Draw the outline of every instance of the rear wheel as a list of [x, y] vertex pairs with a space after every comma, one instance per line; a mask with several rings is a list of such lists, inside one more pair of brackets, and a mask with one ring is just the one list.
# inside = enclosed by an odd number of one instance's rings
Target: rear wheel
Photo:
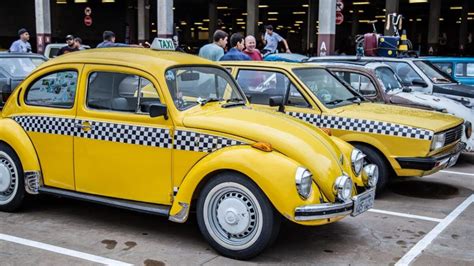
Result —
[[0, 142], [0, 211], [13, 212], [20, 208], [21, 205], [25, 196], [25, 191], [23, 175], [23, 170], [19, 159], [13, 149], [6, 145]]
[[272, 205], [256, 184], [245, 177], [236, 173], [229, 172], [219, 174], [206, 184], [202, 191], [198, 200], [197, 209], [197, 218], [199, 227], [203, 235], [214, 249], [225, 256], [237, 259], [249, 259], [256, 256], [272, 243], [278, 233], [280, 224], [280, 218], [274, 210]]
[[379, 194], [384, 191], [387, 185], [390, 178], [391, 172], [389, 164], [386, 160], [379, 152], [372, 148], [364, 145], [358, 144], [354, 144], [355, 147], [363, 152], [366, 156], [365, 160], [367, 164], [374, 164], [378, 166], [379, 175], [378, 180], [376, 187], [376, 193]]

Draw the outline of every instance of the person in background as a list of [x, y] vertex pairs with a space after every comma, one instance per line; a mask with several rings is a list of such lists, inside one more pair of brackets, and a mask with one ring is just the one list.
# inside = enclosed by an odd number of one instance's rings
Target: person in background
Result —
[[213, 61], [219, 61], [224, 55], [224, 50], [227, 44], [228, 40], [228, 34], [225, 32], [221, 30], [216, 30], [213, 35], [213, 43], [210, 43], [203, 46], [199, 51], [199, 56]]
[[75, 37], [74, 39], [74, 43], [75, 47], [76, 47], [80, 50], [84, 50], [85, 48], [82, 47], [82, 39], [79, 37]]
[[235, 33], [231, 35], [230, 42], [232, 48], [222, 57], [221, 57], [220, 61], [224, 61], [237, 60], [241, 61], [244, 60], [248, 60], [246, 61], [252, 60], [248, 55], [243, 52], [241, 52], [245, 49], [244, 42], [244, 36], [239, 33]]
[[58, 50], [57, 55], [58, 56], [68, 53], [72, 52], [79, 51], [79, 49], [76, 45], [74, 40], [74, 36], [72, 35], [67, 35], [66, 37], [66, 41], [67, 45]]
[[119, 43], [115, 42], [116, 38], [115, 33], [111, 31], [104, 31], [103, 34], [103, 42], [99, 43], [96, 48], [120, 47], [143, 47], [142, 45], [128, 44], [123, 43]]
[[264, 28], [266, 28], [266, 32], [264, 36], [263, 37], [263, 41], [265, 45], [265, 46], [261, 52], [265, 55], [270, 53], [274, 53], [277, 51], [278, 45], [279, 42], [283, 42], [283, 43], [285, 47], [285, 52], [287, 53], [291, 53], [287, 41], [277, 33], [273, 31], [273, 27], [272, 25], [268, 25]]
[[248, 35], [245, 39], [245, 49], [243, 52], [249, 56], [252, 60], [257, 61], [261, 61], [264, 59], [263, 58], [259, 50], [257, 49], [256, 48], [256, 40], [254, 36], [250, 35]]
[[10, 52], [19, 53], [31, 53], [32, 49], [30, 43], [28, 42], [30, 38], [29, 32], [24, 28], [23, 28], [18, 31], [18, 34], [19, 38], [17, 41], [13, 42], [9, 49]]

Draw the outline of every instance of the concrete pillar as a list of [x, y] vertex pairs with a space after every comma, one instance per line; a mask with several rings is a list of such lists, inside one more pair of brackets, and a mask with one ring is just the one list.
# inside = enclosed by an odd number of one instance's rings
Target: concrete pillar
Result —
[[209, 8], [208, 12], [209, 18], [209, 38], [208, 36], [209, 42], [213, 42], [213, 35], [216, 30], [217, 30], [218, 18], [217, 5], [217, 1], [215, 0], [210, 0], [209, 3]]
[[145, 24], [145, 40], [151, 41], [150, 38], [150, 10], [151, 6], [150, 4], [150, 0], [145, 0], [145, 12], [144, 16]]
[[147, 10], [145, 8], [145, 0], [137, 0], [137, 29], [138, 27], [137, 34], [137, 38], [139, 43], [143, 43], [146, 39], [145, 34], [146, 21], [145, 14]]
[[431, 0], [430, 2], [430, 6], [428, 26], [428, 54], [436, 55], [438, 52], [439, 41], [440, 21], [439, 22], [441, 7], [441, 0]]
[[259, 11], [258, 4], [259, 6], [259, 0], [247, 0], [247, 10], [246, 31], [247, 35], [251, 35], [255, 36], [258, 41], [259, 38], [257, 37], [258, 31]]
[[[385, 12], [386, 18], [388, 14], [395, 13], [399, 14], [399, 0], [386, 0], [386, 7], [385, 5], [386, 13]], [[390, 36], [394, 34], [393, 28], [391, 25], [388, 31], [385, 27], [386, 24], [384, 24], [384, 35], [389, 36]], [[354, 12], [356, 12], [355, 9]]]
[[309, 5], [307, 13], [308, 17], [307, 30], [307, 38], [306, 36], [307, 43], [306, 47], [310, 55], [312, 55], [315, 53], [317, 44], [316, 42], [317, 38], [317, 20], [318, 4], [318, 0], [309, 0]]
[[35, 9], [36, 23], [37, 53], [43, 53], [45, 48], [47, 44], [51, 43], [51, 19], [50, 4], [50, 0], [35, 0]]
[[462, 3], [463, 8], [462, 10], [461, 19], [459, 39], [459, 49], [461, 54], [463, 54], [466, 49], [467, 40], [468, 34], [468, 22], [467, 17], [468, 19], [469, 6], [469, 2], [473, 0], [463, 0]]
[[318, 46], [318, 56], [323, 56], [330, 55], [334, 54], [335, 42], [335, 32], [336, 26], [335, 22], [336, 8], [336, 0], [319, 0], [319, 23]]
[[174, 28], [174, 23], [173, 4], [173, 0], [157, 0], [157, 37], [162, 38], [170, 38], [173, 36]]

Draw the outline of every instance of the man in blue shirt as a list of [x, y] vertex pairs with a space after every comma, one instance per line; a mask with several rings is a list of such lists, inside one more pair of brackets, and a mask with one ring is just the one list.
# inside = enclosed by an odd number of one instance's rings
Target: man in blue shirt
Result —
[[121, 43], [117, 43], [115, 42], [116, 36], [115, 38], [115, 33], [111, 31], [104, 31], [103, 34], [103, 42], [99, 43], [96, 48], [100, 48], [117, 47], [144, 47], [140, 45], [129, 44]]
[[29, 32], [25, 29], [23, 28], [18, 31], [18, 34], [20, 39], [12, 43], [11, 47], [10, 47], [9, 51], [13, 53], [31, 53], [32, 49], [30, 43], [28, 42], [30, 37]]
[[224, 54], [224, 48], [226, 47], [228, 39], [228, 34], [225, 32], [221, 30], [216, 30], [213, 35], [213, 43], [210, 43], [203, 46], [199, 51], [199, 56], [208, 59], [212, 61], [219, 61]]
[[244, 44], [244, 37], [242, 34], [238, 33], [233, 33], [235, 34], [232, 34], [230, 39], [230, 43], [232, 47], [219, 61], [223, 61], [240, 60], [238, 61], [247, 60], [245, 61], [250, 60], [252, 59], [246, 54], [243, 51], [245, 47]]
[[271, 53], [275, 53], [277, 50], [279, 41], [284, 43], [286, 53], [291, 53], [291, 52], [288, 45], [286, 40], [277, 33], [273, 31], [273, 29], [272, 25], [267, 25], [266, 28], [266, 32], [263, 38], [263, 41], [265, 45], [264, 49], [262, 50], [262, 54], [266, 55]]

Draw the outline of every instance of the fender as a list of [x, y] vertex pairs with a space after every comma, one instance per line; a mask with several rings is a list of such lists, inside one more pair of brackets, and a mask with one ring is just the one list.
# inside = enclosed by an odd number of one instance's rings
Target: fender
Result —
[[345, 134], [341, 136], [339, 136], [339, 138], [351, 144], [355, 142], [357, 142], [370, 145], [374, 147], [383, 154], [383, 155], [391, 165], [392, 168], [395, 169], [400, 167], [398, 163], [395, 159], [392, 158], [391, 153], [387, 150], [386, 146], [377, 139], [372, 137], [367, 134], [361, 135], [363, 134], [356, 134], [348, 133], [350, 134]]
[[0, 119], [0, 140], [12, 147], [12, 148], [17, 154], [21, 162], [24, 172], [40, 172], [41, 170], [40, 164], [37, 155], [36, 151], [30, 139], [26, 133], [21, 126], [17, 124], [14, 120], [8, 118]]
[[[351, 155], [354, 148], [352, 145], [345, 141], [344, 141], [338, 137], [332, 136], [331, 137], [332, 141], [334, 142], [341, 151], [344, 156], [344, 170], [347, 172], [353, 172], [352, 167]], [[361, 175], [357, 176], [354, 175], [356, 174], [352, 174], [353, 181], [355, 182], [357, 186], [361, 187], [365, 186]]]
[[245, 175], [257, 184], [273, 205], [282, 215], [293, 221], [295, 207], [304, 204], [309, 204], [320, 203], [321, 194], [313, 181], [313, 193], [307, 200], [303, 200], [298, 194], [296, 189], [295, 178], [296, 169], [300, 166], [297, 162], [276, 151], [268, 152], [261, 151], [246, 145], [241, 146], [234, 146], [221, 149], [208, 155], [198, 162], [189, 172], [185, 177], [179, 188], [170, 211], [170, 220], [183, 223], [186, 221], [192, 199], [197, 196], [196, 191], [203, 181], [205, 182], [207, 177], [211, 178], [216, 172], [229, 170], [239, 172]]

